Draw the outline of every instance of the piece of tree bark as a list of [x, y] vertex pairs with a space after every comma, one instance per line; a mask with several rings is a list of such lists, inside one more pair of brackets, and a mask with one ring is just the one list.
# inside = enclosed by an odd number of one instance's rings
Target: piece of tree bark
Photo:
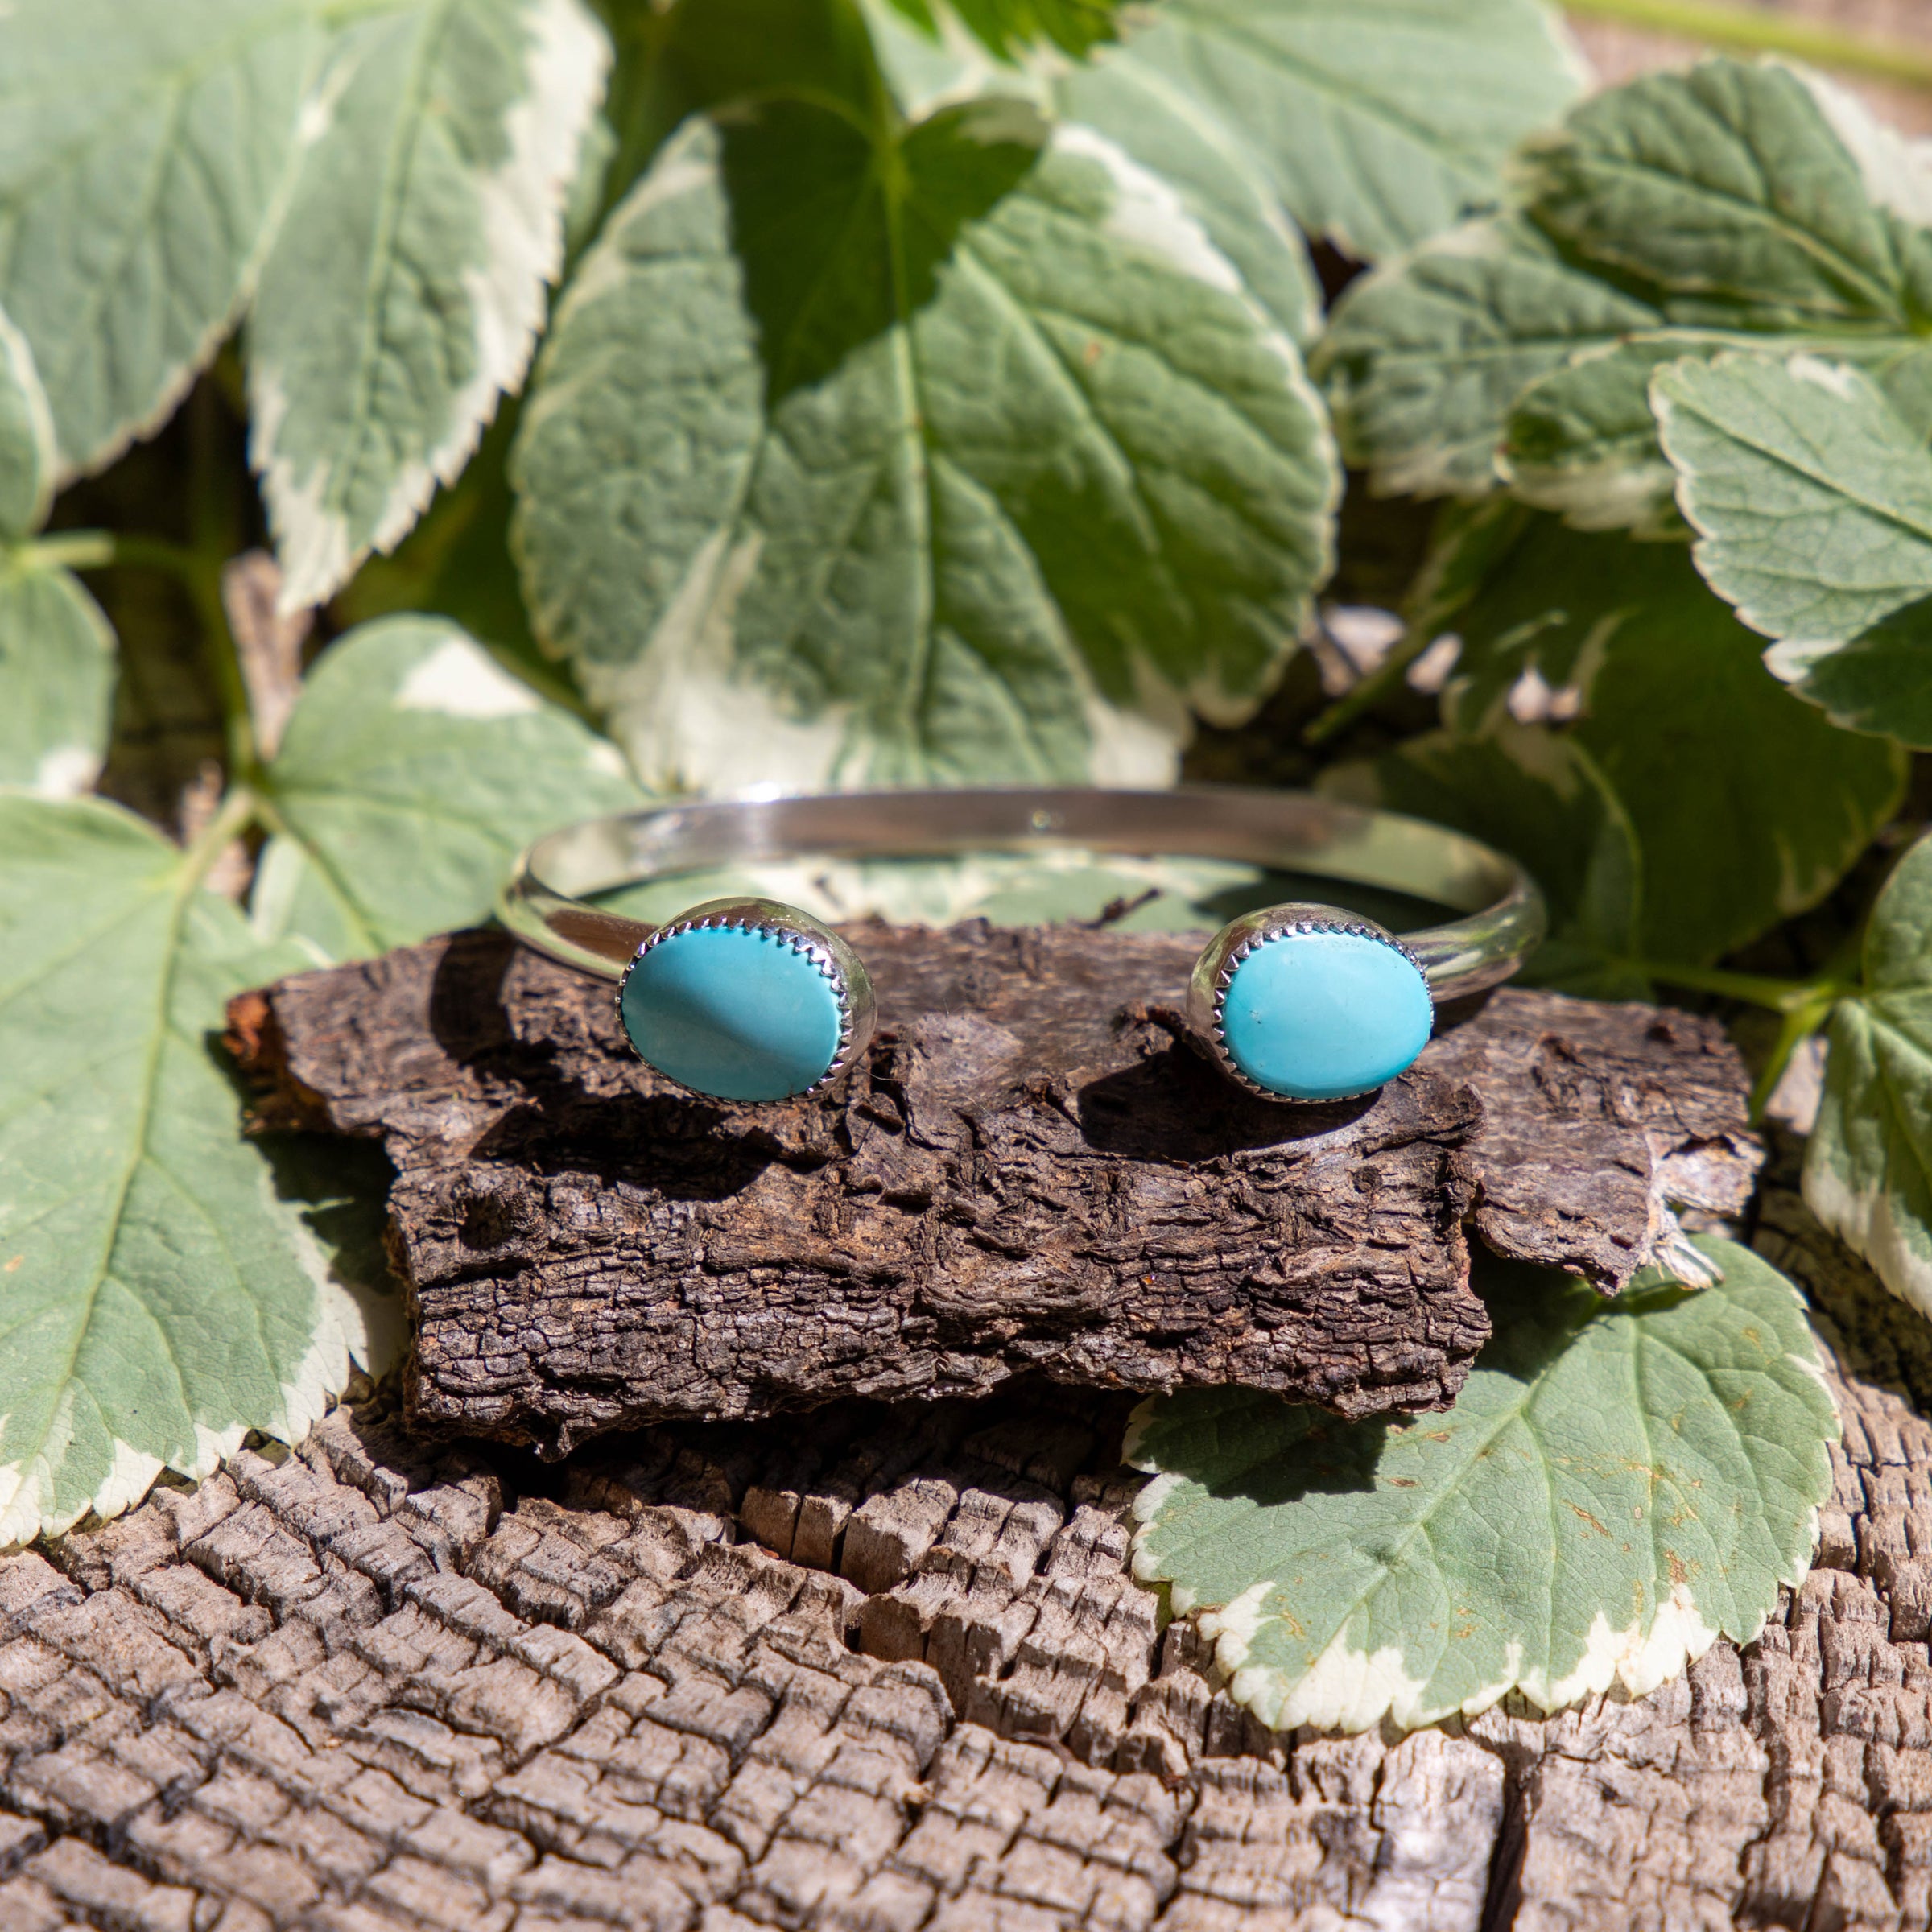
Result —
[[1574, 1271], [1613, 1294], [1653, 1258], [1673, 1263], [1697, 1280], [1703, 1265], [1679, 1236], [1676, 1208], [1722, 1216], [1736, 1214], [1748, 1197], [1761, 1152], [1745, 1126], [1742, 1063], [1721, 1026], [1679, 1013], [1639, 1005], [1590, 1001], [1511, 989], [1489, 1000], [1476, 1022], [1443, 1027], [1423, 1058], [1432, 1072], [1471, 1084], [1485, 1099], [1484, 1125], [1457, 1162], [1474, 1195], [1474, 1226], [1495, 1252]]
[[1115, 1466], [1125, 1399], [1042, 1384], [909, 1409], [849, 1402], [775, 1424], [671, 1424], [580, 1452], [561, 1473], [510, 1451], [428, 1446], [401, 1433], [380, 1401], [334, 1414], [295, 1455], [246, 1453], [200, 1489], [163, 1488], [129, 1517], [0, 1563], [0, 1926], [193, 1932], [586, 1932], [597, 1926], [716, 1932], [785, 1928], [1261, 1932], [1666, 1932], [1734, 1926], [1889, 1932], [1932, 1923], [1931, 1429], [1912, 1405], [1932, 1393], [1930, 1332], [1780, 1191], [1769, 1198], [1757, 1242], [1811, 1293], [1846, 1431], [1815, 1571], [1744, 1653], [1721, 1642], [1684, 1678], [1635, 1703], [1602, 1698], [1547, 1721], [1516, 1705], [1406, 1739], [1270, 1735], [1217, 1689], [1188, 1622], [1157, 1629], [1154, 1599], [1125, 1575], [1126, 1506], [1140, 1479]]
[[246, 1069], [272, 1084], [265, 1121], [381, 1137], [397, 1172], [390, 1201], [391, 1253], [412, 1302], [409, 1396], [418, 1418], [563, 1452], [597, 1431], [678, 1415], [754, 1416], [848, 1395], [935, 1397], [985, 1393], [1017, 1372], [1127, 1390], [1242, 1383], [1356, 1415], [1451, 1402], [1488, 1327], [1468, 1282], [1467, 1214], [1497, 1249], [1620, 1286], [1674, 1228], [1665, 1194], [1719, 1212], [1742, 1204], [1760, 1155], [1745, 1127], [1742, 1066], [1714, 1022], [1506, 989], [1447, 1026], [1415, 1068], [1368, 1101], [1286, 1108], [1241, 1093], [1180, 1038], [1178, 1009], [1195, 941], [1076, 928], [1002, 932], [976, 922], [942, 934], [870, 925], [852, 933], [880, 985], [882, 1026], [868, 1067], [828, 1097], [756, 1109], [696, 1102], [655, 1079], [623, 1044], [608, 985], [565, 971], [492, 933], [470, 934], [286, 982], [236, 1003], [233, 1034]]

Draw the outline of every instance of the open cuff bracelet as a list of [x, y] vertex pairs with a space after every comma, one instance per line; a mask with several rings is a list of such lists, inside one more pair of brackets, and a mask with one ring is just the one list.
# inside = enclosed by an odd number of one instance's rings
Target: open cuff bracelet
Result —
[[856, 793], [687, 803], [592, 819], [540, 838], [520, 858], [498, 908], [510, 930], [560, 962], [618, 980], [617, 1012], [627, 1038], [654, 1071], [696, 1093], [731, 1102], [770, 1102], [813, 1092], [836, 1080], [865, 1051], [874, 1026], [875, 997], [864, 962], [836, 932], [796, 908], [757, 897], [708, 901], [658, 926], [626, 919], [584, 902], [619, 888], [719, 866], [799, 858], [925, 857], [1054, 848], [1232, 861], [1400, 892], [1455, 910], [1463, 916], [1402, 936], [1331, 905], [1286, 902], [1243, 914], [1223, 927], [1202, 950], [1188, 989], [1188, 1024], [1201, 1044], [1232, 1080], [1270, 1100], [1326, 1101], [1372, 1092], [1412, 1063], [1430, 1035], [1435, 1005], [1509, 977], [1545, 931], [1542, 895], [1518, 865], [1475, 840], [1434, 824], [1297, 793], [1226, 786], [1162, 791], [1030, 788]]

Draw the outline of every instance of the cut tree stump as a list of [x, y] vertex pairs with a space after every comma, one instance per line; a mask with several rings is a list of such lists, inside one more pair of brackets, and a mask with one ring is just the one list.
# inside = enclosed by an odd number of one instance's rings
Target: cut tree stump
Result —
[[1717, 1024], [1673, 1012], [1504, 989], [1447, 1022], [1415, 1067], [1368, 1101], [1283, 1108], [1233, 1088], [1182, 1037], [1179, 1009], [1199, 939], [1080, 928], [1001, 931], [978, 921], [941, 933], [869, 924], [847, 930], [878, 982], [881, 1026], [868, 1065], [825, 1097], [753, 1109], [694, 1100], [651, 1075], [623, 1043], [609, 985], [565, 971], [496, 933], [470, 933], [288, 981], [235, 1003], [232, 1034], [246, 1071], [268, 1085], [265, 1122], [380, 1137], [394, 1165], [390, 1248], [411, 1302], [408, 1397], [416, 1420], [563, 1452], [596, 1432], [679, 1416], [752, 1417], [849, 1397], [982, 1396], [1017, 1373], [1125, 1391], [1241, 1383], [1354, 1415], [1447, 1406], [1488, 1329], [1468, 1281], [1468, 1217], [1494, 1248], [1620, 1287], [1675, 1230], [1670, 1203], [1734, 1213], [1748, 1195], [1761, 1150], [1746, 1129], [1744, 1070]]
[[782, 1423], [671, 1424], [589, 1447], [559, 1471], [510, 1449], [412, 1440], [381, 1400], [335, 1412], [294, 1455], [246, 1453], [199, 1489], [163, 1488], [126, 1518], [0, 1562], [0, 1925], [9, 1932], [749, 1932], [770, 1927], [902, 1932], [1670, 1932], [1733, 1926], [1886, 1932], [1932, 1923], [1932, 1430], [1913, 1406], [1932, 1393], [1932, 1333], [1774, 1189], [1754, 1240], [1811, 1294], [1845, 1430], [1816, 1570], [1744, 1653], [1721, 1642], [1684, 1678], [1637, 1703], [1602, 1698], [1546, 1722], [1517, 1704], [1403, 1740], [1269, 1734], [1216, 1687], [1189, 1623], [1158, 1628], [1154, 1600], [1125, 1575], [1126, 1508], [1140, 1479], [1116, 1466], [1125, 1398], [1042, 1384], [907, 1408], [848, 1401]]

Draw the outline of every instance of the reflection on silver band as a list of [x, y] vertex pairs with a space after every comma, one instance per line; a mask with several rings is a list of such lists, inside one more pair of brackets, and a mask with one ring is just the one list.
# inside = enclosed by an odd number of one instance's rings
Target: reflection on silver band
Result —
[[617, 979], [658, 927], [600, 910], [584, 901], [625, 886], [716, 867], [807, 857], [868, 860], [1080, 848], [1098, 852], [1224, 860], [1396, 891], [1455, 909], [1460, 917], [1401, 936], [1402, 947], [1422, 968], [1439, 1005], [1506, 980], [1542, 936], [1546, 919], [1540, 891], [1518, 865], [1476, 840], [1435, 824], [1298, 792], [1205, 786], [1161, 791], [1071, 788], [1026, 788], [874, 792], [717, 800], [663, 806], [587, 821], [540, 838], [522, 857], [498, 903], [504, 924], [540, 951], [580, 969]]

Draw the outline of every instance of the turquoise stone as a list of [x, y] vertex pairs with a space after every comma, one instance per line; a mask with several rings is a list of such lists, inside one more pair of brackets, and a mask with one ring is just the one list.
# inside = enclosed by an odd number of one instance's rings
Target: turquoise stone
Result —
[[1236, 1067], [1255, 1084], [1284, 1098], [1314, 1100], [1340, 1098], [1374, 1089], [1412, 1063], [1430, 1036], [1434, 1008], [1426, 982], [1419, 969], [1393, 947], [1372, 937], [1336, 931], [1284, 934], [1265, 941], [1236, 965], [1222, 1001], [1221, 1020], [1226, 1049]]
[[774, 1101], [803, 1092], [826, 1075], [838, 1054], [842, 1017], [837, 989], [814, 958], [796, 949], [788, 938], [763, 929], [728, 927], [691, 928], [654, 943], [633, 963], [619, 996], [619, 1015], [633, 1045], [648, 1064], [688, 1088], [726, 1101]]

